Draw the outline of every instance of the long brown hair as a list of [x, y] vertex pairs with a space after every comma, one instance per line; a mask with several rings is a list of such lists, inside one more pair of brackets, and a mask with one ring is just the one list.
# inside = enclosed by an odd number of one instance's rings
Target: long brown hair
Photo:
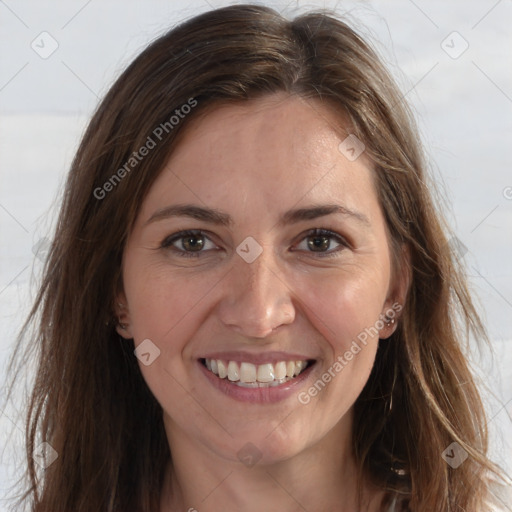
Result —
[[[488, 446], [484, 410], [462, 349], [469, 330], [481, 337], [485, 334], [445, 234], [446, 229], [434, 203], [418, 136], [411, 115], [398, 89], [371, 47], [341, 20], [324, 12], [308, 13], [290, 21], [265, 6], [238, 5], [207, 12], [181, 24], [149, 45], [119, 77], [99, 106], [88, 127], [68, 175], [61, 211], [37, 298], [21, 335], [37, 352], [37, 370], [26, 421], [27, 485], [22, 501], [29, 500], [33, 512], [157, 512], [165, 467], [171, 456], [163, 427], [162, 410], [146, 385], [133, 354], [133, 343], [121, 342], [112, 321], [114, 297], [119, 288], [123, 248], [142, 201], [189, 121], [217, 103], [243, 101], [281, 91], [329, 103], [342, 109], [350, 121], [350, 129], [363, 143], [375, 166], [375, 185], [396, 254], [395, 266], [403, 264], [401, 247], [407, 249], [410, 260], [410, 290], [396, 331], [388, 341], [381, 343], [370, 379], [355, 404], [354, 447], [361, 474], [391, 495], [402, 494], [409, 509], [417, 512], [454, 511], [481, 512], [488, 488], [483, 475], [494, 468], [485, 455]], [[58, 453], [58, 458], [42, 472], [32, 458], [35, 448], [44, 440]], [[470, 456], [457, 470], [449, 466], [441, 455], [455, 441]]]

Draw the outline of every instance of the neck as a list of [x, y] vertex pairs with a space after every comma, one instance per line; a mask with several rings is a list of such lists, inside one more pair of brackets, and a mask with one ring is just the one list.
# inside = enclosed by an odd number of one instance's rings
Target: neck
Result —
[[250, 468], [238, 461], [230, 460], [197, 444], [168, 420], [166, 428], [172, 455], [172, 464], [168, 466], [161, 499], [161, 512], [224, 512], [228, 510], [242, 510], [246, 512], [259, 512], [263, 510], [278, 510], [282, 512], [296, 512], [305, 510], [351, 512], [357, 510], [380, 511], [377, 503], [381, 497], [367, 487], [362, 487], [362, 506], [358, 506], [358, 488], [356, 464], [352, 454], [350, 424], [346, 422], [335, 427], [327, 436], [286, 460], [259, 462]]

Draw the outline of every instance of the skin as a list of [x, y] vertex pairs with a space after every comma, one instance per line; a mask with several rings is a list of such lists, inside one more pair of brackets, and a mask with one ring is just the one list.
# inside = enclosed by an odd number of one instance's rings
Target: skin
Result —
[[[280, 510], [286, 512], [301, 510], [329, 511], [380, 510], [381, 493], [363, 482], [363, 508], [356, 508], [355, 464], [351, 450], [353, 405], [370, 375], [380, 337], [374, 336], [328, 385], [305, 405], [298, 401], [298, 392], [306, 390], [330, 368], [337, 357], [344, 354], [361, 331], [375, 324], [394, 302], [403, 303], [407, 285], [405, 276], [392, 274], [390, 246], [385, 222], [374, 187], [372, 166], [364, 153], [352, 163], [337, 148], [351, 130], [340, 128], [340, 116], [320, 102], [279, 93], [235, 105], [215, 107], [211, 112], [192, 121], [166, 166], [147, 194], [125, 249], [123, 264], [123, 291], [118, 297], [119, 333], [137, 345], [149, 338], [161, 353], [148, 367], [139, 362], [144, 379], [163, 408], [165, 427], [174, 465], [168, 467], [161, 500], [161, 512], [195, 510], [200, 512]], [[237, 401], [216, 389], [203, 374], [197, 360], [213, 350], [260, 354], [272, 351], [300, 354], [317, 362], [298, 391], [279, 403], [252, 403]], [[147, 220], [165, 207], [185, 203], [221, 211], [232, 216], [232, 225], [226, 226], [182, 216]], [[286, 210], [335, 203], [363, 215], [368, 221], [337, 213], [285, 225], [277, 223]], [[183, 238], [173, 242], [173, 249], [162, 247], [162, 242], [185, 228], [205, 231], [200, 257], [184, 257]], [[328, 237], [322, 254], [307, 244], [319, 238], [306, 233], [313, 228], [330, 229], [348, 241], [346, 246]], [[235, 250], [248, 235], [254, 238], [264, 250], [254, 262], [248, 264]], [[243, 465], [236, 454], [250, 441], [261, 458], [252, 468]], [[379, 335], [383, 340], [391, 335], [397, 324], [382, 327]]]

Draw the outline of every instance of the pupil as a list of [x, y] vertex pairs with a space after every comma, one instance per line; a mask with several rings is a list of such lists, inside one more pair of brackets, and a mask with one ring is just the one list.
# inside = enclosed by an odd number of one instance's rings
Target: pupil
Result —
[[200, 235], [195, 235], [183, 239], [183, 245], [184, 249], [194, 251], [196, 252], [202, 249], [204, 242], [201, 236], [201, 238], [200, 239]]
[[325, 250], [327, 250], [329, 246], [329, 242], [330, 242], [329, 238], [324, 236], [317, 236], [315, 237], [311, 237], [311, 238], [308, 242], [309, 247], [314, 251]]

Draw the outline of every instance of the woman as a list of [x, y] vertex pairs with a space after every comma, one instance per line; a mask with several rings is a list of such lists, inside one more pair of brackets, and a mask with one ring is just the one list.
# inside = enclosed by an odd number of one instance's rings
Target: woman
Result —
[[466, 327], [482, 337], [483, 329], [446, 239], [442, 220], [434, 206], [417, 134], [402, 96], [370, 47], [344, 23], [329, 15], [310, 13], [288, 22], [271, 9], [257, 6], [234, 6], [205, 13], [181, 25], [151, 44], [116, 81], [93, 117], [72, 166], [44, 280], [28, 323], [37, 321], [40, 352], [37, 376], [27, 420], [28, 487], [32, 511], [297, 511], [490, 511], [489, 475], [498, 472], [486, 457], [486, 423], [482, 404], [461, 348]]

